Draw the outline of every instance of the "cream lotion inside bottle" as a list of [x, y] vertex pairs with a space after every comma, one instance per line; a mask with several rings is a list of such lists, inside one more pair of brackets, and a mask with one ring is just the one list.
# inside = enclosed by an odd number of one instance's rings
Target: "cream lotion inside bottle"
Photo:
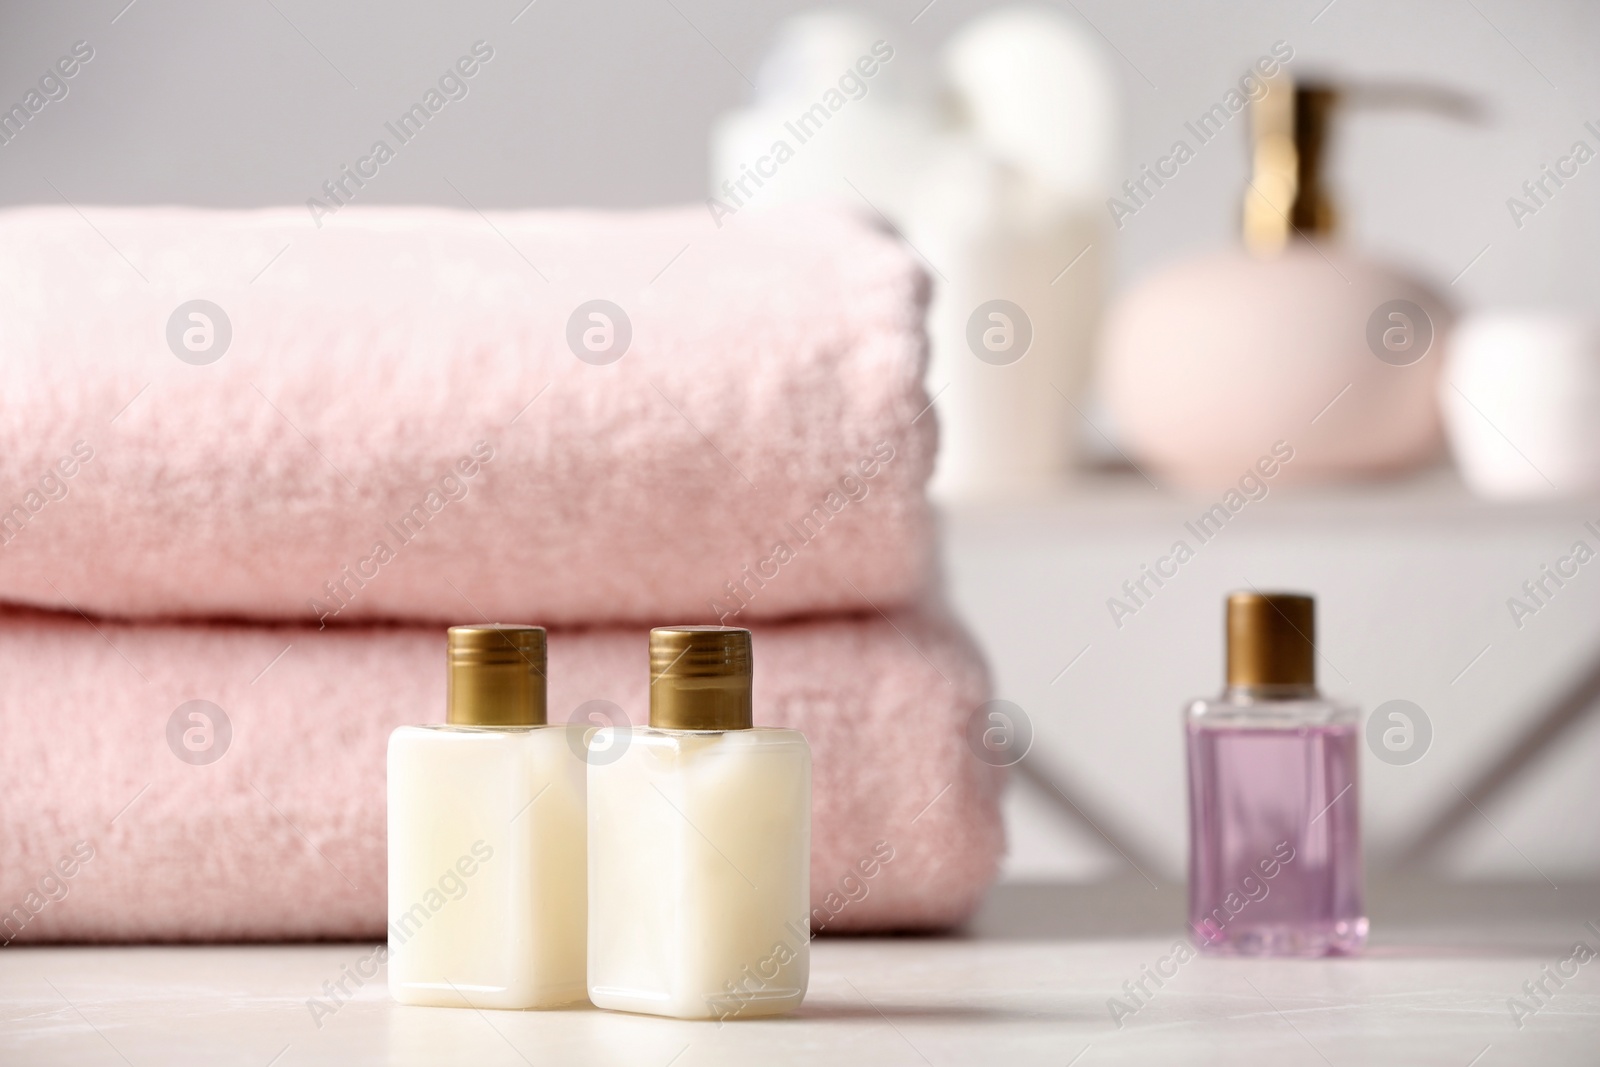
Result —
[[597, 730], [589, 749], [589, 998], [601, 1008], [684, 1018], [724, 1020], [781, 1014], [799, 1007], [809, 984], [810, 747], [799, 730], [752, 727], [751, 634], [740, 628], [683, 626], [653, 629], [650, 638], [650, 727]]
[[546, 635], [542, 627], [492, 624], [449, 629], [447, 723], [400, 727], [391, 734], [388, 751], [388, 982], [392, 998], [402, 1004], [507, 1009], [549, 1008], [581, 1002], [586, 997], [586, 820], [582, 727], [546, 724]]

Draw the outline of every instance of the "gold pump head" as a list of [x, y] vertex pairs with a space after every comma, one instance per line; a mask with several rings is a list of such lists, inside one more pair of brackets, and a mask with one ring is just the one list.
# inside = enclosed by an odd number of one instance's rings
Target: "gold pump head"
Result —
[[1325, 85], [1295, 82], [1285, 75], [1268, 81], [1267, 92], [1251, 105], [1252, 172], [1243, 201], [1243, 236], [1248, 250], [1265, 257], [1280, 252], [1294, 235], [1311, 238], [1332, 234], [1338, 219], [1324, 180], [1323, 167], [1331, 117], [1341, 97], [1338, 91]]
[[1313, 240], [1333, 234], [1339, 219], [1325, 178], [1334, 113], [1361, 110], [1423, 112], [1466, 123], [1479, 123], [1484, 115], [1477, 99], [1441, 86], [1400, 82], [1347, 82], [1297, 81], [1285, 73], [1266, 81], [1266, 92], [1251, 104], [1251, 176], [1243, 193], [1243, 236], [1247, 249], [1258, 256], [1270, 257], [1283, 250], [1292, 238]]

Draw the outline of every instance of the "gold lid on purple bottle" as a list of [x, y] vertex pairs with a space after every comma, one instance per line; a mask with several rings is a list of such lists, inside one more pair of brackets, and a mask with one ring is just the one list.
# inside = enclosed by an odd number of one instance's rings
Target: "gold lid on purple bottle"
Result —
[[536, 626], [494, 623], [450, 627], [447, 642], [447, 722], [456, 725], [495, 726], [526, 726], [547, 724], [547, 659], [546, 630]]
[[661, 729], [722, 731], [752, 728], [752, 647], [750, 630], [716, 626], [673, 626], [652, 629], [650, 636], [650, 726]]
[[1228, 598], [1226, 608], [1227, 651], [1227, 683], [1230, 687], [1307, 689], [1315, 686], [1315, 651], [1314, 598], [1308, 595], [1293, 593], [1234, 592]]

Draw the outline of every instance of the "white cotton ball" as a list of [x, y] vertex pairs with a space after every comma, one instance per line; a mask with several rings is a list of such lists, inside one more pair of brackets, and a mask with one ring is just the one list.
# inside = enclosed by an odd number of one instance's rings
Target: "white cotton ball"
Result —
[[804, 12], [784, 21], [777, 29], [773, 43], [755, 75], [757, 104], [813, 99], [836, 84], [842, 73], [854, 67], [861, 57], [872, 54], [874, 45], [891, 48], [895, 58], [872, 77], [872, 94], [878, 102], [923, 102], [931, 93], [927, 68], [910, 54], [909, 42], [869, 14], [852, 9], [834, 8]]
[[1062, 15], [1046, 8], [1012, 7], [977, 18], [952, 37], [944, 52], [944, 73], [958, 107], [975, 135], [997, 158], [1035, 175], [1068, 195], [1097, 197], [1111, 184], [1118, 108], [1116, 83], [1098, 40]]
[[710, 207], [720, 224], [745, 211], [762, 211], [795, 200], [826, 198], [842, 201], [869, 215], [880, 212], [898, 224], [938, 121], [931, 94], [915, 87], [927, 84], [908, 48], [875, 20], [850, 10], [821, 10], [796, 16], [783, 24], [758, 74], [756, 100], [717, 119], [710, 134]]

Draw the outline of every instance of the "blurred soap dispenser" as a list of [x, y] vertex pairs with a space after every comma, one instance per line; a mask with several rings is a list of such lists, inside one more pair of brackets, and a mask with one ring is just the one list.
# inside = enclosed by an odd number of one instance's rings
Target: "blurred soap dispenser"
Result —
[[1211, 491], [1233, 483], [1279, 440], [1293, 448], [1293, 460], [1283, 465], [1279, 484], [1345, 481], [1397, 472], [1430, 461], [1442, 444], [1437, 397], [1447, 306], [1427, 285], [1401, 271], [1355, 253], [1332, 241], [1337, 216], [1323, 176], [1330, 122], [1338, 107], [1420, 108], [1470, 118], [1473, 105], [1449, 92], [1405, 86], [1338, 87], [1277, 77], [1264, 83], [1264, 93], [1251, 104], [1252, 173], [1244, 195], [1243, 247], [1189, 259], [1158, 272], [1130, 290], [1109, 311], [1100, 351], [1100, 389], [1126, 450], [1140, 466], [1181, 487]]

